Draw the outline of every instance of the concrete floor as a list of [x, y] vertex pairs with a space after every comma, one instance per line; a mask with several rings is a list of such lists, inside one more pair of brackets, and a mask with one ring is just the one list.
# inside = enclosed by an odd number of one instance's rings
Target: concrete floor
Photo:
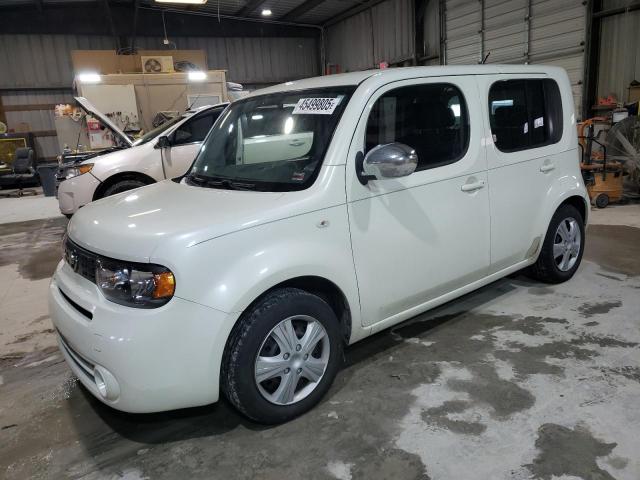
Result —
[[10, 479], [44, 478], [127, 479], [187, 478], [192, 479], [465, 479], [640, 479], [640, 234], [640, 205], [607, 208], [593, 216], [596, 224], [589, 227], [586, 257], [574, 280], [558, 286], [540, 285], [520, 276], [504, 279], [452, 303], [348, 348], [345, 365], [324, 402], [303, 417], [278, 427], [263, 427], [247, 421], [223, 402], [208, 407], [151, 415], [128, 415], [111, 410], [93, 399], [74, 379], [55, 348], [45, 297], [48, 279], [60, 255], [59, 242], [67, 220], [58, 218], [0, 225], [0, 477]]

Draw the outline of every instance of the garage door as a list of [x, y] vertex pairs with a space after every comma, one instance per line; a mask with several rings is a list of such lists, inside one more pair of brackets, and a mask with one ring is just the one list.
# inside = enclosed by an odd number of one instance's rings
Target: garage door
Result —
[[580, 0], [468, 0], [446, 0], [444, 13], [446, 29], [445, 36], [445, 63], [450, 64], [477, 64], [489, 52], [487, 63], [523, 63], [556, 65], [566, 69], [572, 83], [577, 113], [581, 112], [586, 14], [586, 8]]

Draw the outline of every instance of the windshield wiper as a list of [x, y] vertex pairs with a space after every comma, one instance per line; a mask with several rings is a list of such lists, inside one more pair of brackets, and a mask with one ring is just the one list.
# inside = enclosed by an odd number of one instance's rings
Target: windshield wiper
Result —
[[212, 188], [221, 188], [231, 190], [252, 190], [256, 187], [254, 183], [234, 181], [228, 179], [204, 176], [194, 174], [190, 174], [187, 178], [190, 181], [200, 186], [204, 186]]

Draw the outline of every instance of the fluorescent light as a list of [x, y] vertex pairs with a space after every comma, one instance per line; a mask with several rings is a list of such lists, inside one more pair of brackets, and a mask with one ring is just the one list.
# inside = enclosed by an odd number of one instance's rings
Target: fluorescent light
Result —
[[197, 4], [201, 5], [207, 3], [207, 0], [155, 0], [156, 2], [161, 3], [167, 3], [186, 4]]
[[264, 16], [270, 16], [272, 15], [272, 11], [269, 9], [263, 9], [261, 13], [263, 17]]
[[95, 72], [84, 72], [86, 73], [82, 73], [78, 74], [78, 80], [82, 83], [97, 83], [101, 82], [101, 75]]
[[206, 73], [202, 71], [189, 71], [188, 74], [188, 79], [192, 81], [202, 81], [206, 79], [207, 77]]
[[263, 119], [263, 115], [257, 114], [258, 115], [254, 115], [250, 118], [253, 120], [259, 120]]

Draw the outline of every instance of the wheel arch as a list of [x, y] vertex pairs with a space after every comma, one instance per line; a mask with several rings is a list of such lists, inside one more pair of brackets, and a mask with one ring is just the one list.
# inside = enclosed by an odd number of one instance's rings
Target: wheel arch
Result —
[[140, 172], [130, 171], [126, 172], [119, 172], [109, 177], [99, 185], [94, 194], [92, 201], [94, 201], [103, 198], [104, 192], [113, 185], [124, 180], [138, 180], [143, 182], [147, 185], [154, 183], [157, 181], [150, 176]]
[[589, 205], [583, 196], [576, 195], [572, 195], [562, 201], [556, 208], [554, 212], [564, 205], [570, 205], [576, 208], [582, 216], [585, 225], [587, 224], [589, 212]]
[[252, 307], [263, 299], [266, 295], [275, 290], [283, 288], [297, 288], [322, 298], [331, 308], [339, 321], [345, 345], [349, 343], [352, 332], [352, 317], [351, 308], [347, 297], [341, 289], [332, 281], [320, 276], [312, 275], [304, 275], [291, 278], [274, 285], [263, 292], [259, 295], [247, 306], [246, 311], [251, 310]]

